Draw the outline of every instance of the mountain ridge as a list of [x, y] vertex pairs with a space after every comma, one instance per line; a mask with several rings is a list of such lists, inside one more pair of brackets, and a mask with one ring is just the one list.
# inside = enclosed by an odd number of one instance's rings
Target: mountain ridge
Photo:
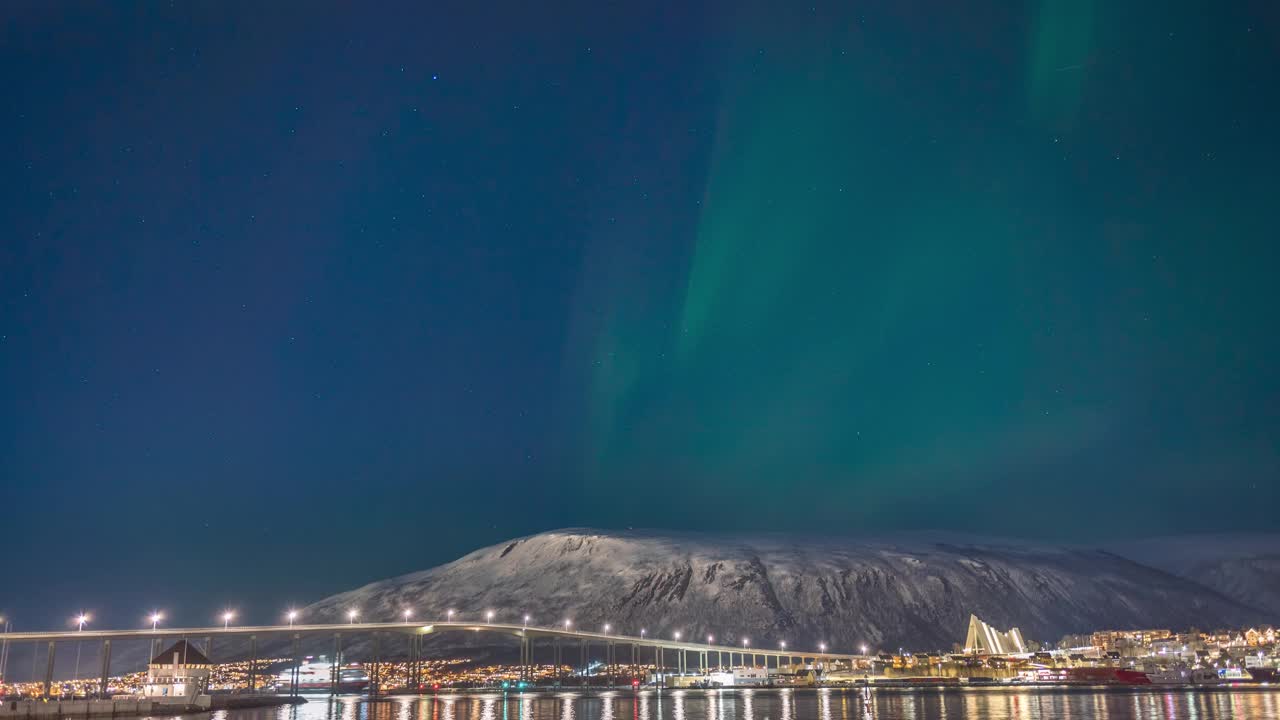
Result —
[[811, 646], [946, 649], [961, 639], [970, 612], [1000, 627], [1019, 626], [1029, 638], [1052, 643], [1065, 634], [1112, 627], [1174, 627], [1238, 625], [1262, 621], [1266, 612], [1184, 578], [1105, 549], [984, 539], [974, 543], [957, 534], [932, 534], [932, 538], [858, 538], [764, 534], [719, 534], [649, 530], [612, 531], [578, 527], [525, 535], [478, 549], [444, 565], [374, 582], [314, 603], [304, 613], [321, 621], [340, 621], [347, 609], [358, 609], [362, 617], [397, 617], [403, 607], [412, 607], [418, 617], [443, 617], [450, 608], [463, 617], [479, 617], [488, 609], [512, 621], [530, 613], [535, 624], [557, 624], [568, 618], [581, 628], [607, 623], [622, 631], [670, 634], [678, 630], [690, 636], [750, 637], [762, 647], [785, 640], [794, 647]]

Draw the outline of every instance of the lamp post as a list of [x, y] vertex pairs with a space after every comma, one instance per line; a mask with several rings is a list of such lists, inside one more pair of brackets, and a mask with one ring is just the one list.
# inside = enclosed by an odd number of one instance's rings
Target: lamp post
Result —
[[298, 611], [290, 609], [287, 614], [288, 623], [291, 628], [293, 627], [298, 614]]
[[11, 628], [11, 621], [6, 617], [0, 617], [0, 628], [4, 637], [0, 642], [0, 682], [3, 682], [7, 677], [8, 647], [8, 640], [7, 636]]
[[150, 619], [152, 623], [152, 632], [157, 632], [158, 622], [163, 619], [163, 615], [158, 611], [152, 611], [154, 612], [150, 615]]
[[410, 619], [413, 612], [411, 608], [405, 608], [402, 613], [406, 624]]
[[707, 644], [709, 645], [713, 644], [714, 640], [714, 636], [709, 634], [707, 636]]
[[447, 621], [451, 622], [453, 616], [455, 612], [453, 609], [449, 609], [446, 613]]
[[495, 614], [494, 610], [489, 610], [485, 612], [486, 624], [492, 624], [492, 621]]
[[604, 634], [608, 634], [610, 632], [611, 626], [608, 622], [603, 625], [603, 632]]
[[523, 626], [527, 629], [530, 619], [530, 615], [526, 613], [523, 617]]
[[349, 609], [348, 614], [349, 624], [355, 624], [355, 621], [359, 614], [356, 609]]
[[[77, 644], [77, 651], [75, 665], [73, 675], [73, 679], [78, 681], [78, 667], [80, 662], [82, 643], [78, 639]], [[90, 618], [82, 610], [77, 619], [78, 623], [78, 632], [82, 632], [84, 626]], [[72, 694], [73, 700], [75, 695], [74, 684]]]
[[222, 619], [224, 620], [224, 630], [229, 629], [229, 624], [232, 619], [234, 619], [235, 615], [234, 611], [228, 610], [223, 613]]

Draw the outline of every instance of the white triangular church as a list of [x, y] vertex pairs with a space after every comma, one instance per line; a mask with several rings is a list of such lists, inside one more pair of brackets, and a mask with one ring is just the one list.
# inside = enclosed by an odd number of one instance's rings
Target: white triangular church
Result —
[[964, 646], [964, 653], [981, 654], [1018, 654], [1027, 652], [1026, 644], [1018, 628], [1014, 627], [1006, 632], [1002, 632], [982, 621], [975, 615], [971, 614], [967, 635]]

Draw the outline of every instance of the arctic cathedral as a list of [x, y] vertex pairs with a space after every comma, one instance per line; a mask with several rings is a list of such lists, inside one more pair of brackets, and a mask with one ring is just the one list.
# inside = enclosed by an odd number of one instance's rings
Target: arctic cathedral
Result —
[[1017, 654], [1027, 652], [1026, 644], [1019, 629], [1015, 627], [1005, 632], [1000, 631], [971, 614], [970, 621], [964, 647], [964, 653], [981, 654]]

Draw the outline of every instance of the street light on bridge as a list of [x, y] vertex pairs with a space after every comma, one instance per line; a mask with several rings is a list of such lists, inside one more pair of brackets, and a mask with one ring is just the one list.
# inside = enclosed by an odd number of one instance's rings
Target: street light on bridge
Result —
[[235, 615], [234, 611], [227, 610], [223, 612], [222, 618], [224, 622], [224, 630], [228, 629], [230, 621], [234, 619]]
[[494, 610], [488, 610], [485, 614], [486, 619], [486, 623], [491, 624], [495, 614]]
[[785, 650], [786, 648], [786, 641], [780, 641], [780, 649]]
[[409, 621], [413, 611], [411, 608], [405, 608], [402, 613], [404, 618], [405, 622]]
[[524, 614], [523, 619], [523, 624], [524, 628], [527, 628], [530, 621], [530, 615], [528, 614]]
[[298, 610], [291, 609], [287, 613], [287, 617], [290, 628], [291, 626], [292, 628], [298, 615]]
[[157, 630], [158, 622], [163, 619], [163, 615], [157, 610], [150, 615], [150, 619], [152, 623], [152, 628], [153, 632]]
[[449, 609], [446, 613], [447, 621], [452, 621], [452, 618], [455, 612], [453, 609]]
[[77, 618], [78, 626], [78, 631], [83, 631], [83, 627], [90, 619], [88, 615], [82, 611]]
[[827, 647], [825, 643], [820, 643], [819, 646], [820, 652], [821, 652], [825, 653]]
[[865, 656], [868, 652], [868, 648], [866, 644], [862, 644], [860, 647], [861, 654]]
[[643, 628], [640, 631], [640, 636], [642, 639], [646, 636], [647, 630]]
[[674, 639], [678, 641], [681, 639], [681, 632], [679, 631], [675, 631], [674, 634]]
[[708, 633], [707, 638], [707, 644], [709, 645], [713, 644], [714, 640], [714, 636]]
[[350, 609], [348, 612], [349, 623], [354, 624], [357, 617], [359, 613], [356, 609]]
[[564, 626], [566, 631], [568, 631], [572, 625], [572, 621], [570, 619], [566, 619], [564, 622]]
[[742, 641], [742, 645], [744, 649], [748, 648], [749, 644], [749, 638], [743, 636]]
[[603, 631], [606, 635], [610, 632], [611, 626], [608, 622], [603, 625]]

